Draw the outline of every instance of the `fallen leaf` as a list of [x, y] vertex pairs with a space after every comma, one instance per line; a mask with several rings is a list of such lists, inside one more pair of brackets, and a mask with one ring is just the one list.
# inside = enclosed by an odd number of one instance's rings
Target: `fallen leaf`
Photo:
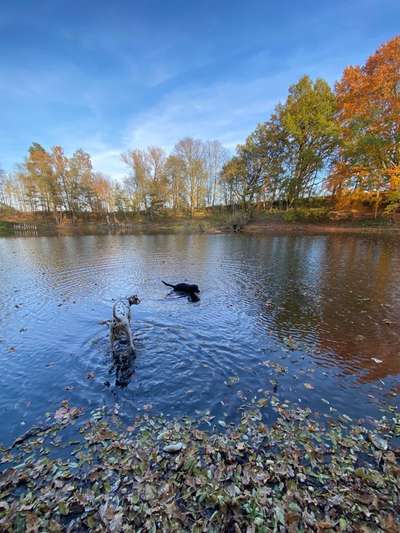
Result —
[[82, 409], [75, 407], [70, 407], [68, 401], [64, 400], [61, 407], [57, 409], [54, 415], [55, 419], [63, 423], [68, 423], [75, 418], [82, 414]]
[[240, 380], [239, 376], [230, 376], [225, 382], [226, 385], [231, 386], [238, 383]]
[[262, 398], [258, 400], [257, 403], [259, 406], [260, 407], [265, 407], [267, 405], [268, 401], [268, 399], [264, 398]]

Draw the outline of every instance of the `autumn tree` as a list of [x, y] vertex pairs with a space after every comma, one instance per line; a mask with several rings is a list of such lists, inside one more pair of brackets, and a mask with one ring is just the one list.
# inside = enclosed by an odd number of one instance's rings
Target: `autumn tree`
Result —
[[62, 147], [57, 145], [52, 148], [51, 153], [51, 163], [55, 179], [58, 185], [58, 189], [60, 192], [60, 203], [62, 204], [63, 210], [72, 213], [73, 218], [76, 210], [73, 199], [74, 197], [74, 189], [69, 170], [69, 160], [65, 155]]
[[237, 146], [237, 155], [225, 164], [221, 173], [221, 178], [227, 185], [232, 194], [232, 198], [245, 210], [249, 210], [257, 195], [261, 191], [263, 183], [263, 172], [262, 163], [260, 159], [256, 157], [247, 144]]
[[205, 205], [207, 190], [207, 175], [204, 162], [204, 151], [203, 143], [198, 139], [194, 139], [190, 137], [182, 138], [175, 146], [174, 155], [181, 160], [185, 183], [185, 188], [187, 192], [188, 202], [192, 216], [195, 209]]
[[285, 156], [284, 161], [286, 197], [288, 206], [293, 206], [298, 199], [311, 194], [330, 162], [338, 143], [338, 128], [335, 120], [336, 104], [335, 96], [327, 83], [323, 79], [318, 79], [314, 82], [306, 75], [299, 82], [289, 88], [289, 94], [285, 104], [277, 106], [276, 113], [273, 117], [285, 138]]
[[229, 158], [229, 151], [217, 140], [203, 142], [203, 157], [204, 165], [207, 177], [207, 206], [214, 206], [218, 200], [219, 178], [222, 168]]
[[124, 185], [124, 183], [119, 183], [118, 181], [114, 181], [112, 184], [113, 211], [117, 212], [119, 214], [126, 213], [133, 210], [132, 205], [131, 199], [129, 193], [127, 189]]
[[170, 207], [175, 211], [184, 209], [188, 206], [187, 193], [187, 185], [185, 177], [185, 164], [183, 160], [176, 155], [171, 154], [166, 160], [165, 169], [165, 175], [168, 186]]
[[147, 176], [147, 166], [146, 157], [144, 151], [138, 149], [134, 149], [120, 155], [122, 160], [128, 167], [129, 171], [129, 176], [126, 181], [126, 185], [132, 196], [135, 196], [134, 204], [136, 204], [138, 208], [147, 210], [149, 204]]
[[287, 207], [292, 207], [301, 199], [312, 194], [324, 175], [338, 144], [338, 127], [335, 121], [335, 97], [327, 83], [319, 79], [314, 82], [306, 76], [289, 88], [289, 94], [285, 103], [278, 105], [268, 121], [258, 125], [256, 129], [247, 139], [245, 144], [238, 147], [237, 154], [231, 164], [225, 166], [222, 175], [224, 181], [231, 183], [236, 196], [241, 198], [241, 204], [246, 205], [256, 200], [269, 201], [271, 206], [277, 200], [283, 201]]
[[275, 114], [267, 122], [259, 124], [254, 132], [247, 138], [245, 146], [249, 157], [250, 157], [259, 163], [260, 178], [259, 189], [257, 192], [260, 199], [265, 204], [269, 203], [271, 209], [275, 202], [283, 199], [286, 192], [287, 183], [290, 178], [286, 174], [286, 168], [285, 164], [287, 151], [287, 136], [280, 124]]
[[165, 171], [166, 156], [164, 151], [160, 148], [155, 146], [150, 146], [145, 150], [133, 149], [121, 155], [122, 161], [129, 167], [129, 176], [126, 183], [131, 195], [135, 196], [135, 203], [139, 209], [143, 209], [153, 216], [155, 212], [167, 202], [168, 192], [168, 186]]
[[78, 173], [80, 193], [80, 200], [84, 209], [92, 212], [96, 212], [97, 202], [95, 187], [95, 176], [91, 159], [90, 154], [79, 148], [73, 155], [70, 166], [74, 168]]
[[5, 191], [6, 183], [6, 175], [3, 169], [0, 166], [0, 206], [3, 205], [3, 206], [7, 205], [7, 199]]
[[91, 187], [92, 191], [94, 213], [99, 214], [110, 213], [114, 208], [114, 200], [112, 195], [113, 189], [110, 179], [104, 174], [100, 172], [94, 172], [92, 178], [92, 183]]
[[332, 190], [346, 194], [360, 190], [372, 192], [375, 196], [375, 216], [379, 207], [382, 191], [389, 191], [395, 196], [400, 190], [400, 35], [382, 45], [362, 66], [347, 67], [341, 80], [336, 84], [336, 93], [338, 105], [338, 122], [341, 133], [341, 148], [330, 179], [330, 186]]
[[150, 146], [147, 150], [146, 154], [147, 182], [148, 194], [150, 198], [150, 206], [149, 213], [152, 218], [155, 215], [159, 209], [163, 208], [167, 201], [168, 197], [168, 183], [165, 171], [166, 155], [163, 149], [155, 146]]
[[53, 170], [51, 154], [44, 149], [39, 143], [32, 143], [29, 149], [27, 158], [23, 166], [22, 173], [24, 175], [25, 183], [31, 197], [31, 200], [35, 206], [43, 211], [48, 213], [52, 212], [57, 220], [62, 206], [61, 192], [57, 178]]
[[3, 207], [7, 207], [23, 209], [24, 205], [24, 195], [18, 182], [12, 174], [7, 174], [4, 170], [0, 168], [0, 212]]

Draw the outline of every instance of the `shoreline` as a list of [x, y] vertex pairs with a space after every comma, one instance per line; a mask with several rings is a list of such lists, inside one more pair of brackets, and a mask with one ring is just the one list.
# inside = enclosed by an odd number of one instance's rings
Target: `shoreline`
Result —
[[250, 222], [241, 229], [241, 233], [252, 234], [289, 233], [320, 234], [345, 233], [385, 233], [389, 234], [400, 235], [400, 225], [387, 225], [387, 226], [355, 224], [343, 224], [327, 223], [323, 224], [317, 223], [296, 223], [274, 222], [267, 223], [259, 222]]
[[120, 224], [109, 224], [101, 222], [79, 222], [72, 224], [57, 224], [32, 220], [15, 222], [11, 221], [0, 221], [0, 237], [17, 236], [85, 235], [108, 234], [227, 234], [237, 233], [249, 235], [290, 234], [354, 234], [367, 233], [400, 236], [400, 224], [389, 225], [361, 223], [310, 223], [286, 222], [279, 220], [255, 220], [241, 226], [234, 231], [233, 226], [207, 219], [186, 219], [184, 220], [172, 220], [149, 222], [132, 222]]
[[[260, 533], [278, 531], [395, 531], [399, 528], [400, 468], [400, 450], [397, 446], [400, 424], [399, 411], [393, 408], [368, 428], [344, 415], [325, 419], [309, 409], [293, 406], [271, 394], [243, 409], [241, 422], [218, 427], [218, 421], [206, 414], [198, 419], [153, 417], [146, 415], [135, 418], [129, 426], [123, 428], [117, 416], [96, 409], [86, 417], [80, 409], [65, 402], [51, 417], [52, 425], [0, 452], [0, 487], [2, 494], [0, 505], [0, 527], [5, 531], [84, 531], [126, 531], [130, 530], [153, 531], [223, 531]], [[275, 420], [267, 426], [262, 413], [269, 404], [275, 413]]]

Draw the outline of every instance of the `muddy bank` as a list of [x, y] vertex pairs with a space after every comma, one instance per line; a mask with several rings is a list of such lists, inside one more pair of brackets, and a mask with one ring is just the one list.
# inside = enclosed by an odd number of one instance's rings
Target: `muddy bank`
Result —
[[317, 234], [330, 233], [358, 233], [362, 232], [369, 233], [383, 233], [387, 234], [400, 235], [400, 225], [390, 225], [384, 226], [374, 225], [356, 224], [348, 225], [331, 223], [323, 224], [319, 224], [309, 223], [309, 224], [277, 222], [251, 222], [240, 228], [241, 233], [256, 234], [287, 233], [296, 233]]
[[377, 224], [365, 222], [341, 223], [330, 222], [326, 223], [307, 223], [287, 222], [274, 217], [270, 219], [254, 220], [244, 224], [233, 224], [224, 220], [217, 220], [213, 218], [202, 218], [154, 221], [147, 221], [129, 222], [117, 224], [109, 224], [101, 222], [83, 222], [60, 224], [46, 220], [28, 219], [22, 222], [10, 221], [0, 221], [0, 236], [67, 235], [124, 234], [209, 234], [232, 233], [257, 234], [284, 234], [288, 233], [303, 234], [360, 233], [377, 233], [395, 235], [400, 235], [400, 224]]
[[173, 234], [178, 233], [193, 234], [208, 233], [206, 234], [221, 233], [230, 229], [213, 225], [208, 222], [188, 220], [180, 222], [169, 221], [165, 222], [144, 222], [120, 224], [111, 224], [92, 222], [82, 222], [66, 224], [59, 224], [48, 222], [29, 221], [29, 223], [19, 223], [7, 222], [0, 226], [0, 236], [30, 236], [41, 235], [45, 236], [58, 235], [77, 235], [126, 234]]
[[250, 234], [285, 234], [289, 233], [302, 234], [365, 233], [386, 234], [400, 236], [400, 225], [369, 225], [356, 223], [349, 225], [333, 223], [322, 224], [310, 223], [288, 223], [281, 221], [257, 221], [242, 225], [232, 225], [224, 223], [220, 223], [210, 220], [189, 220], [177, 222], [145, 222], [120, 225], [94, 224], [95, 223], [41, 227], [43, 231], [63, 235], [112, 233], [119, 234], [123, 233], [138, 234], [219, 234], [235, 233]]
[[197, 234], [204, 233], [208, 234], [221, 233], [229, 230], [229, 228], [212, 224], [208, 221], [188, 220], [177, 222], [173, 221], [159, 222], [142, 222], [113, 225], [94, 223], [83, 223], [66, 225], [54, 226], [53, 230], [60, 234], [68, 235], [73, 234], [124, 233], [137, 234], [171, 234], [178, 233]]

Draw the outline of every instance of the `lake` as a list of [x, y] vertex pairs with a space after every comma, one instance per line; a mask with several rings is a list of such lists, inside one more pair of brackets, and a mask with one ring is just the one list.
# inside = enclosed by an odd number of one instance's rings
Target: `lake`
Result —
[[[273, 395], [332, 416], [340, 412], [357, 419], [378, 416], [389, 405], [398, 405], [400, 365], [400, 241], [380, 235], [283, 235], [253, 236], [239, 235], [121, 235], [0, 238], [0, 441], [7, 444], [41, 420], [47, 411], [53, 413], [64, 399], [88, 412], [103, 406], [113, 407], [128, 424], [139, 412], [162, 413], [168, 416], [193, 415], [209, 410], [222, 424], [237, 419], [239, 405]], [[113, 299], [138, 293], [142, 304], [133, 307], [132, 325], [137, 351], [129, 381], [123, 387], [115, 383], [106, 319], [111, 318]], [[201, 300], [196, 304], [170, 293], [160, 281], [197, 283], [201, 289]]]

